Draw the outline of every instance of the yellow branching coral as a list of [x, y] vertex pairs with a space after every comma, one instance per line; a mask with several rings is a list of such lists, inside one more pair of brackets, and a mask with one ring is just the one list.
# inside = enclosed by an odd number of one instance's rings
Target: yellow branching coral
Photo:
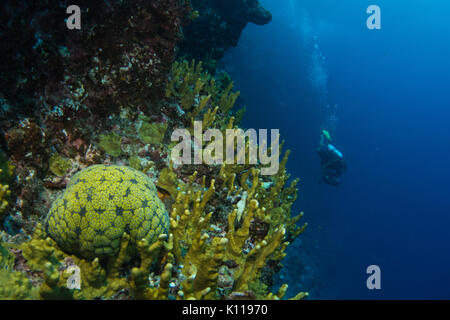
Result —
[[[256, 244], [256, 245], [245, 257], [245, 262], [242, 268], [241, 275], [237, 280], [235, 287], [236, 291], [243, 292], [249, 289], [249, 284], [257, 278], [260, 270], [266, 263], [271, 254], [272, 254], [277, 250], [284, 251], [288, 243], [283, 242], [286, 229], [282, 228], [275, 230], [274, 234], [269, 235], [262, 241]], [[279, 257], [280, 260], [284, 255]]]
[[297, 191], [296, 186], [299, 180], [293, 180], [288, 188], [285, 187], [289, 177], [286, 171], [286, 165], [290, 152], [288, 149], [280, 163], [279, 174], [273, 177], [271, 183], [269, 183], [267, 187], [265, 185], [261, 184], [257, 190], [260, 199], [261, 208], [263, 209], [257, 217], [265, 222], [269, 222], [272, 228], [276, 226], [283, 225], [286, 227], [290, 239], [293, 240], [305, 230], [307, 223], [300, 227], [296, 226], [296, 224], [303, 215], [303, 212], [292, 218], [290, 214], [292, 206], [297, 197]]
[[[183, 272], [187, 278], [181, 283], [183, 288], [180, 292], [178, 298], [199, 299], [212, 299], [217, 298], [218, 278], [220, 267], [224, 265], [225, 261], [234, 261], [237, 267], [233, 272], [234, 283], [233, 290], [237, 292], [245, 292], [255, 287], [260, 287], [258, 293], [260, 298], [277, 298], [277, 295], [268, 296], [267, 287], [259, 283], [260, 271], [270, 260], [280, 261], [285, 256], [284, 251], [289, 243], [286, 239], [286, 230], [283, 226], [271, 229], [263, 239], [255, 243], [253, 247], [248, 248], [251, 232], [250, 227], [256, 217], [265, 215], [259, 204], [259, 196], [258, 192], [261, 185], [258, 168], [241, 176], [241, 183], [246, 182], [246, 188], [239, 188], [241, 195], [245, 194], [243, 205], [237, 204], [233, 210], [228, 214], [228, 230], [224, 237], [215, 235], [211, 227], [211, 220], [212, 212], [207, 211], [208, 203], [216, 194], [215, 181], [211, 181], [209, 188], [205, 189], [205, 179], [202, 180], [202, 184], [196, 188], [194, 183], [197, 179], [197, 171], [190, 177], [188, 183], [181, 187], [171, 213], [171, 227], [170, 231], [174, 241], [172, 250], [177, 261], [183, 265]], [[226, 179], [222, 182], [228, 186], [237, 181], [233, 178]], [[249, 186], [247, 181], [253, 173], [252, 182]], [[223, 174], [227, 176], [225, 167]]]
[[173, 170], [173, 163], [171, 162], [168, 168], [165, 168], [161, 170], [159, 177], [156, 183], [157, 187], [167, 191], [171, 196], [175, 199], [178, 193], [178, 184], [179, 184], [176, 173]]
[[4, 246], [0, 243], [0, 300], [9, 299], [14, 300], [19, 299], [23, 300], [28, 299], [36, 299], [38, 296], [37, 289], [33, 288], [32, 284], [24, 273], [13, 271], [14, 263], [14, 257], [12, 253]]
[[44, 274], [44, 281], [39, 288], [39, 297], [42, 299], [54, 300], [59, 299], [66, 299], [64, 300], [74, 299], [74, 292], [65, 286], [70, 275], [70, 273], [60, 273], [56, 266], [50, 262], [46, 262], [44, 265], [44, 269], [42, 270]]
[[12, 268], [14, 260], [14, 258], [13, 256], [6, 247], [3, 246], [1, 242], [0, 243], [0, 270], [7, 270]]
[[[119, 253], [115, 256], [110, 257], [107, 262], [103, 263], [97, 258], [90, 262], [75, 255], [69, 255], [61, 250], [53, 239], [45, 238], [45, 234], [40, 226], [38, 226], [31, 241], [23, 243], [21, 247], [23, 255], [32, 271], [41, 271], [44, 277], [42, 285], [38, 289], [38, 298], [47, 299], [83, 299], [110, 298], [121, 290], [129, 290], [135, 299], [167, 299], [168, 285], [162, 281], [159, 287], [155, 289], [148, 288], [148, 277], [151, 264], [156, 261], [160, 249], [165, 245], [167, 236], [162, 234], [155, 243], [150, 244], [144, 239], [138, 242], [138, 250], [141, 256], [141, 266], [132, 270], [130, 278], [121, 276], [120, 270], [128, 259], [127, 253], [130, 240], [130, 236], [126, 234], [122, 236]], [[80, 269], [80, 289], [68, 289], [67, 282], [72, 273], [63, 268], [68, 259]], [[166, 279], [170, 279], [170, 266], [165, 265]]]
[[162, 272], [159, 287], [150, 289], [148, 281], [150, 272], [150, 266], [151, 262], [157, 260], [158, 255], [163, 247], [166, 246], [167, 235], [161, 235], [158, 240], [150, 246], [145, 239], [138, 242], [138, 248], [141, 258], [141, 264], [139, 268], [132, 268], [132, 290], [136, 299], [144, 299], [159, 300], [168, 298], [169, 283], [173, 266], [172, 262], [173, 258], [170, 256]]
[[[184, 266], [183, 272], [187, 278], [183, 283], [184, 298], [189, 297], [185, 293], [190, 292], [189, 298], [213, 298], [217, 294], [210, 291], [216, 289], [217, 272], [228, 261], [235, 265], [228, 272], [234, 279], [232, 287], [233, 292], [242, 292], [253, 291], [258, 298], [281, 299], [287, 287], [283, 287], [278, 294], [270, 294], [266, 285], [260, 281], [262, 271], [269, 261], [279, 262], [284, 258], [286, 246], [306, 229], [307, 223], [300, 227], [296, 225], [303, 213], [291, 218], [292, 205], [297, 198], [296, 179], [286, 186], [290, 178], [286, 171], [286, 164], [290, 151], [287, 151], [281, 161], [278, 174], [271, 177], [261, 176], [259, 164], [251, 164], [249, 156], [253, 142], [244, 139], [244, 148], [237, 149], [238, 137], [228, 140], [221, 152], [222, 159], [230, 147], [237, 151], [234, 155], [234, 164], [225, 164], [210, 169], [217, 174], [206, 189], [205, 176], [200, 184], [196, 172], [189, 178], [188, 184], [178, 183], [176, 200], [172, 207], [170, 232], [173, 236], [173, 253], [176, 261]], [[183, 61], [173, 64], [172, 76], [168, 84], [166, 93], [168, 98], [177, 98], [186, 113], [186, 118], [190, 123], [189, 132], [194, 131], [194, 121], [202, 120], [202, 130], [213, 128], [220, 129], [225, 137], [228, 130], [243, 132], [235, 125], [236, 119], [230, 113], [240, 92], [232, 92], [233, 85], [231, 81], [223, 88], [203, 69], [201, 63]], [[208, 203], [213, 199], [223, 203], [235, 199], [234, 204], [218, 210]], [[278, 146], [279, 150], [268, 148], [270, 153], [280, 154], [282, 146]], [[296, 298], [304, 298], [307, 294], [299, 294]], [[198, 273], [200, 269], [206, 272], [202, 275]], [[245, 159], [243, 163], [237, 159]], [[214, 213], [214, 223], [211, 222]], [[235, 116], [241, 117], [240, 113]]]
[[64, 256], [63, 252], [59, 250], [55, 247], [54, 242], [51, 238], [46, 238], [40, 229], [41, 228], [37, 228], [35, 232], [32, 240], [27, 242], [23, 243], [21, 247], [22, 251], [22, 254], [27, 261], [28, 266], [33, 270], [42, 271], [41, 268], [49, 261], [55, 262], [62, 260]]
[[36, 299], [38, 296], [37, 289], [33, 287], [31, 282], [26, 275], [20, 272], [16, 272], [7, 270], [0, 270], [0, 300], [23, 300]]
[[[173, 238], [173, 246], [172, 250], [177, 261], [183, 265], [183, 272], [186, 278], [182, 283], [182, 289], [178, 294], [178, 298], [189, 299], [212, 299], [216, 298], [217, 281], [219, 268], [224, 261], [228, 240], [227, 238], [215, 237], [211, 238], [207, 233], [210, 228], [210, 223], [212, 212], [206, 213], [205, 208], [208, 202], [215, 193], [215, 180], [211, 181], [210, 186], [206, 191], [198, 190], [196, 191], [193, 186], [193, 182], [197, 175], [196, 171], [190, 178], [188, 184], [183, 186], [183, 190], [179, 192], [171, 214], [171, 234]], [[206, 181], [203, 180], [203, 187]]]
[[186, 61], [173, 63], [171, 77], [166, 87], [166, 97], [169, 98], [173, 96], [179, 98], [182, 106], [184, 110], [189, 111], [194, 107], [195, 101], [205, 86], [206, 86], [205, 90], [212, 93], [217, 93], [214, 79], [207, 73], [203, 72], [202, 61], [197, 64], [192, 60], [190, 64]]
[[230, 83], [226, 89], [220, 93], [220, 96], [217, 102], [217, 104], [221, 109], [224, 114], [226, 114], [232, 109], [236, 102], [236, 101], [240, 94], [240, 92], [232, 92], [233, 86], [234, 88], [234, 84], [235, 83], [231, 82]]
[[245, 213], [242, 221], [240, 227], [236, 230], [235, 226], [237, 221], [238, 209], [235, 209], [228, 217], [228, 228], [227, 237], [229, 241], [227, 251], [227, 259], [231, 259], [235, 261], [238, 265], [242, 265], [245, 261], [245, 257], [243, 254], [243, 249], [246, 241], [249, 237], [250, 231], [250, 225], [253, 218], [255, 212], [258, 208], [258, 204], [256, 200], [252, 200], [249, 206], [245, 208]]
[[[287, 291], [289, 285], [285, 284], [281, 286], [276, 294], [272, 293], [269, 293], [265, 298], [265, 300], [281, 300], [285, 295]], [[294, 296], [295, 297], [288, 299], [291, 300], [300, 300], [305, 298], [309, 296], [310, 295], [306, 292], [301, 292]]]
[[201, 190], [195, 191], [193, 186], [193, 182], [197, 175], [196, 171], [189, 179], [188, 184], [182, 186], [183, 190], [178, 192], [175, 204], [173, 205], [171, 215], [171, 232], [174, 236], [175, 240], [174, 245], [174, 254], [177, 259], [182, 259], [182, 250], [187, 250], [191, 245], [195, 237], [198, 237], [201, 232], [209, 229], [209, 225], [212, 213], [205, 213], [205, 207], [207, 203], [215, 193], [215, 181], [212, 179], [210, 187], [205, 193]]
[[197, 233], [191, 247], [183, 260], [183, 265], [186, 270], [187, 279], [183, 283], [183, 291], [178, 294], [182, 297], [189, 299], [217, 299], [216, 291], [218, 283], [217, 283], [219, 268], [223, 263], [225, 255], [228, 239], [224, 238], [216, 237], [209, 241], [209, 237], [206, 233], [202, 235]]
[[[10, 193], [9, 186], [7, 185], [0, 184], [0, 214], [7, 208], [8, 204], [7, 198], [9, 197]], [[1, 174], [1, 170], [0, 168], [0, 172]]]
[[20, 247], [23, 256], [27, 262], [28, 267], [33, 271], [42, 272], [44, 276], [44, 280], [42, 284], [38, 289], [39, 295], [38, 297], [44, 299], [73, 299], [73, 293], [66, 286], [66, 284], [69, 274], [64, 275], [58, 271], [64, 259], [64, 253], [59, 249], [51, 238], [46, 238], [41, 226], [39, 224], [33, 235], [32, 240], [23, 243]]
[[236, 208], [228, 218], [228, 226], [229, 230], [227, 236], [229, 243], [227, 253], [227, 258], [231, 259], [237, 263], [239, 268], [234, 274], [234, 278], [236, 279], [235, 290], [241, 292], [247, 291], [250, 284], [258, 278], [260, 269], [264, 266], [269, 258], [276, 260], [281, 260], [285, 254], [283, 253], [288, 243], [283, 241], [285, 234], [285, 228], [275, 229], [273, 233], [269, 233], [263, 240], [255, 244], [255, 246], [246, 255], [243, 251], [246, 242], [249, 238], [250, 230], [250, 225], [254, 216], [258, 213], [260, 214], [261, 210], [258, 206], [258, 200], [252, 199], [247, 207], [245, 207], [240, 228], [236, 230], [235, 226], [238, 212]]
[[[299, 180], [293, 180], [287, 188], [286, 184], [289, 179], [289, 175], [286, 171], [286, 165], [290, 151], [288, 150], [280, 163], [278, 174], [270, 178], [270, 181], [262, 181], [259, 176], [260, 172], [257, 168], [246, 165], [241, 165], [239, 170], [236, 165], [222, 165], [220, 172], [220, 177], [231, 191], [238, 188], [230, 184], [235, 182], [237, 174], [240, 174], [239, 182], [240, 186], [240, 192], [243, 192], [245, 196], [245, 205], [249, 205], [252, 200], [257, 199], [260, 210], [255, 212], [255, 218], [270, 225], [269, 233], [281, 225], [285, 226], [289, 239], [293, 240], [304, 231], [307, 225], [306, 223], [299, 228], [296, 224], [303, 215], [303, 213], [291, 218], [291, 208], [297, 197], [297, 190], [296, 186]], [[238, 214], [239, 221], [241, 214]]]
[[10, 181], [13, 174], [14, 167], [12, 165], [9, 161], [6, 161], [6, 156], [0, 152], [0, 217], [1, 219], [1, 214], [5, 211], [8, 206], [8, 199], [11, 193], [8, 183]]
[[[223, 89], [208, 72], [204, 72], [202, 62], [196, 63], [194, 60], [189, 63], [187, 61], [175, 62], [172, 68], [171, 77], [166, 86], [166, 98], [174, 97], [179, 99], [182, 109], [189, 112], [187, 117], [192, 123], [199, 115], [203, 115], [203, 125], [205, 128], [209, 127], [214, 123], [219, 128], [224, 128], [228, 121], [228, 115], [235, 104], [241, 92], [233, 92], [234, 83], [230, 82], [227, 87]], [[225, 116], [216, 121], [215, 116], [219, 112]], [[241, 113], [238, 118], [241, 118]]]

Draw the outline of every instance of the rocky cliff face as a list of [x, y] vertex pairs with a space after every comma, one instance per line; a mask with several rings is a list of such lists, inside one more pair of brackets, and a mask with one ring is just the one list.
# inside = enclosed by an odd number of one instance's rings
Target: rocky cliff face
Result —
[[180, 55], [189, 60], [193, 59], [205, 61], [205, 64], [212, 72], [215, 67], [215, 62], [223, 57], [226, 50], [230, 47], [236, 46], [243, 30], [249, 22], [259, 25], [264, 25], [268, 23], [272, 20], [272, 16], [270, 12], [263, 7], [258, 0], [191, 0], [194, 10], [198, 11], [198, 17], [184, 29], [184, 38], [180, 45]]
[[127, 103], [140, 104], [161, 93], [176, 52], [177, 43], [181, 38], [181, 27], [189, 15], [191, 9], [189, 0], [168, 0], [100, 1], [78, 0], [77, 4], [81, 10], [81, 30], [68, 30], [65, 20], [70, 16], [65, 11], [72, 2], [51, 0], [23, 1], [4, 0], [1, 5], [0, 16], [0, 56], [0, 98], [3, 112], [0, 117], [11, 116], [18, 112], [29, 116], [36, 112], [46, 111], [56, 106], [62, 112], [72, 109], [76, 110], [78, 116], [85, 108], [96, 113], [109, 114], [115, 111], [125, 98]]

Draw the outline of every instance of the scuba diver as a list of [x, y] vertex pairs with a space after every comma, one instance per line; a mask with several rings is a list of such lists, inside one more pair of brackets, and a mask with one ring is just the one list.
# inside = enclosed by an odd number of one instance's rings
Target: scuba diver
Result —
[[335, 186], [339, 185], [340, 181], [339, 177], [345, 172], [347, 168], [346, 163], [341, 152], [334, 147], [331, 143], [332, 141], [329, 132], [326, 130], [322, 130], [320, 143], [317, 152], [320, 158], [321, 162], [322, 176], [320, 181]]

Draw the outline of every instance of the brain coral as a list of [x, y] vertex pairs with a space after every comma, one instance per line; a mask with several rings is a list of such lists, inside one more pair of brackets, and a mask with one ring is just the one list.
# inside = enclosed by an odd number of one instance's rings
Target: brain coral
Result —
[[158, 197], [156, 188], [150, 179], [144, 174], [130, 167], [116, 166], [94, 165], [83, 170], [75, 175], [71, 180], [62, 196], [53, 203], [46, 220], [46, 229], [49, 234], [65, 252], [73, 253], [85, 258], [102, 257], [118, 254], [121, 236], [124, 232], [130, 235], [131, 245], [144, 238], [150, 243], [155, 242], [161, 234], [168, 232], [169, 224], [169, 218], [164, 206]]

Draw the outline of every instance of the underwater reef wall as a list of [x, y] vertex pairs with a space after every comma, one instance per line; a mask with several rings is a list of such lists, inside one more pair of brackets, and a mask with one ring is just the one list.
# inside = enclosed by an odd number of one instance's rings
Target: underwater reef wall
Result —
[[116, 112], [121, 104], [142, 103], [161, 94], [165, 81], [176, 51], [176, 46], [181, 37], [181, 25], [186, 22], [191, 8], [188, 0], [177, 0], [93, 1], [81, 0], [76, 3], [81, 8], [82, 22], [81, 30], [68, 30], [64, 21], [68, 16], [65, 9], [73, 3], [69, 1], [46, 0], [22, 1], [4, 0], [1, 5], [0, 62], [0, 86], [1, 118], [18, 114], [28, 116], [38, 112], [77, 113], [89, 112], [105, 116]]
[[248, 23], [253, 23], [257, 25], [265, 25], [272, 21], [272, 14], [260, 4], [258, 0], [192, 0], [192, 6], [197, 13], [193, 15], [195, 19], [183, 30], [184, 38], [180, 45], [180, 51], [179, 55], [188, 60], [194, 59], [204, 61], [206, 67], [210, 72], [214, 72], [216, 62], [221, 59], [228, 48], [236, 46], [240, 37], [241, 33]]
[[[245, 108], [235, 109], [238, 94], [229, 76], [214, 77], [200, 61], [174, 60], [183, 24], [194, 17], [189, 2], [180, 0], [130, 2], [114, 1], [85, 4], [83, 29], [69, 33], [64, 27], [65, 6], [56, 1], [36, 1], [33, 5], [8, 1], [3, 4], [2, 17], [5, 21], [0, 40], [5, 58], [1, 61], [3, 150], [0, 159], [0, 299], [283, 299], [288, 285], [272, 293], [273, 275], [281, 269], [286, 247], [305, 230], [307, 223], [297, 225], [303, 214], [292, 215], [291, 208], [297, 197], [297, 180], [291, 181], [286, 169], [289, 151], [284, 152], [276, 176], [261, 175], [262, 165], [246, 161], [241, 164], [174, 164], [170, 155], [177, 144], [171, 140], [171, 133], [180, 128], [193, 133], [195, 122], [202, 121], [204, 131], [214, 128], [224, 136], [227, 130], [238, 130]], [[301, 292], [292, 299], [303, 299], [308, 293]], [[248, 140], [241, 151], [247, 152], [251, 146]], [[214, 151], [224, 154], [226, 149]]]

